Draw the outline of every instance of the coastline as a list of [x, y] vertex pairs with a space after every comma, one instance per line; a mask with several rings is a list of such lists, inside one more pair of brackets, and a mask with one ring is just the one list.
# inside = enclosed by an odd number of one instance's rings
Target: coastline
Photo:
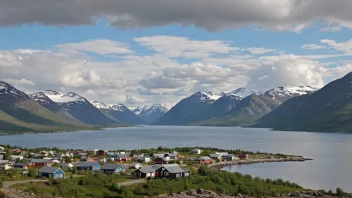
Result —
[[264, 163], [283, 162], [304, 162], [309, 160], [313, 160], [314, 159], [293, 157], [294, 158], [289, 158], [271, 159], [254, 159], [242, 160], [225, 162], [221, 162], [215, 163], [208, 165], [211, 168], [213, 168], [217, 170], [221, 170], [223, 168], [228, 166], [241, 165], [247, 165], [257, 163]]

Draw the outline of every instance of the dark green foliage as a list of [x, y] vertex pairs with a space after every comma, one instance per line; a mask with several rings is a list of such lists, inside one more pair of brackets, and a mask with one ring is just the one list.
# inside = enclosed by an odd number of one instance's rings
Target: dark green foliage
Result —
[[336, 195], [340, 197], [341, 196], [347, 195], [346, 194], [341, 188], [337, 188], [336, 191]]

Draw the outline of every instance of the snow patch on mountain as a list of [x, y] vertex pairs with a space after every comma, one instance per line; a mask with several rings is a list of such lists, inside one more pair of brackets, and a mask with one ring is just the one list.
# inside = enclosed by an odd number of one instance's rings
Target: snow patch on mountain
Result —
[[30, 97], [37, 102], [41, 104], [48, 104], [50, 103], [49, 99], [50, 100], [43, 92], [36, 92], [38, 93], [30, 94], [29, 95]]
[[138, 107], [133, 111], [136, 115], [142, 115], [147, 116], [153, 113], [159, 112], [162, 113], [166, 113], [170, 110], [165, 106], [167, 105], [161, 104], [154, 104], [152, 105], [146, 105]]
[[192, 101], [196, 100], [200, 102], [212, 103], [214, 102], [221, 97], [221, 95], [215, 94], [211, 92], [197, 92], [197, 93], [191, 96], [190, 98], [192, 98], [191, 102], [194, 102]]
[[77, 94], [72, 92], [67, 92], [69, 93], [64, 94], [58, 91], [51, 89], [50, 90], [46, 90], [42, 92], [53, 101], [57, 103], [63, 103], [76, 102], [83, 103], [87, 102], [87, 100], [81, 96]]
[[243, 98], [244, 98], [250, 95], [254, 94], [259, 95], [260, 93], [258, 91], [252, 90], [245, 88], [239, 88], [235, 90], [226, 94], [236, 96]]
[[111, 108], [107, 105], [101, 102], [95, 101], [90, 101], [92, 105], [94, 105], [96, 108], [101, 109], [109, 109]]
[[317, 88], [309, 86], [287, 86], [285, 87], [278, 87], [265, 92], [265, 94], [275, 100], [278, 100], [278, 98], [289, 98], [304, 95], [317, 91], [320, 88]]
[[109, 105], [110, 109], [111, 109], [115, 111], [125, 112], [128, 108], [125, 106], [121, 104], [111, 104], [113, 105]]
[[29, 96], [23, 92], [21, 91], [20, 91], [14, 87], [7, 83], [2, 81], [0, 81], [0, 96], [3, 95], [9, 94], [10, 95], [16, 98], [25, 98], [23, 99], [29, 98]]

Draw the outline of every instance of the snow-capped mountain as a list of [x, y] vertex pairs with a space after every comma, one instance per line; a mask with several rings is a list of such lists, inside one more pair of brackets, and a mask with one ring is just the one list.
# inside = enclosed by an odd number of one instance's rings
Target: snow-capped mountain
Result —
[[190, 123], [202, 113], [202, 110], [208, 107], [221, 97], [221, 95], [215, 94], [211, 92], [197, 92], [189, 97], [182, 100], [169, 110], [165, 115], [166, 116], [161, 117], [158, 121], [154, 122], [155, 124], [164, 125], [184, 125]]
[[[69, 92], [64, 94], [56, 90], [51, 89], [47, 90], [35, 95], [40, 97], [35, 100], [41, 101], [45, 99], [44, 95], [63, 109], [63, 110], [68, 112], [74, 117], [82, 122], [87, 124], [98, 125], [115, 124], [119, 122], [114, 119], [109, 117], [102, 112], [92, 104], [85, 98], [73, 92]], [[46, 104], [41, 104], [44, 106]]]
[[225, 94], [230, 95], [237, 96], [241, 98], [244, 98], [250, 95], [255, 94], [257, 95], [260, 94], [258, 91], [252, 90], [245, 88], [239, 88], [231, 92]]
[[159, 119], [166, 114], [169, 110], [164, 104], [154, 104], [152, 105], [148, 105], [137, 107], [133, 112], [140, 117], [145, 121], [148, 123], [151, 123]]
[[299, 96], [312, 93], [318, 90], [318, 88], [316, 88], [309, 86], [288, 86], [284, 87], [279, 87], [269, 90], [264, 93], [264, 95], [268, 96], [274, 100], [281, 102], [281, 103], [293, 97]]
[[11, 85], [5, 82], [1, 81], [0, 82], [0, 97], [10, 96], [14, 98], [21, 99], [28, 99], [29, 97], [28, 95], [21, 91], [20, 91]]
[[101, 102], [95, 101], [90, 102], [97, 108], [105, 114], [112, 118], [124, 123], [129, 124], [145, 124], [145, 123], [141, 118], [136, 115], [124, 105], [122, 104], [115, 104], [107, 105]]
[[83, 123], [77, 119], [73, 116], [66, 110], [62, 108], [59, 104], [53, 101], [46, 95], [42, 92], [36, 92], [38, 93], [30, 94], [29, 96], [38, 103], [42, 106], [46, 108], [56, 114], [68, 121], [74, 122], [78, 124], [78, 123], [81, 124]]
[[215, 94], [211, 92], [198, 92], [189, 97], [191, 100], [191, 102], [197, 101], [202, 102], [209, 103], [213, 103], [218, 99], [222, 96], [221, 95]]

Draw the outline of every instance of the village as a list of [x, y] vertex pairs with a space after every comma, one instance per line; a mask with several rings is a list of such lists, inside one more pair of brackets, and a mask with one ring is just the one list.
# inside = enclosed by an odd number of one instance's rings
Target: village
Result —
[[203, 150], [195, 148], [187, 156], [181, 155], [176, 151], [152, 154], [153, 156], [144, 153], [131, 155], [131, 153], [123, 152], [115, 152], [100, 150], [89, 151], [77, 150], [71, 152], [67, 151], [62, 153], [50, 150], [42, 150], [37, 153], [29, 152], [28, 150], [16, 148], [7, 150], [3, 147], [0, 147], [0, 170], [6, 171], [11, 170], [15, 170], [23, 175], [28, 174], [30, 169], [36, 170], [39, 178], [45, 177], [54, 179], [65, 178], [67, 172], [90, 171], [95, 172], [99, 172], [103, 174], [118, 174], [128, 172], [134, 178], [176, 178], [189, 176], [191, 172], [188, 166], [191, 163], [195, 165], [205, 165], [223, 161], [245, 160], [249, 160], [249, 154], [244, 154], [237, 155], [224, 152], [215, 152], [207, 156], [202, 156]]

